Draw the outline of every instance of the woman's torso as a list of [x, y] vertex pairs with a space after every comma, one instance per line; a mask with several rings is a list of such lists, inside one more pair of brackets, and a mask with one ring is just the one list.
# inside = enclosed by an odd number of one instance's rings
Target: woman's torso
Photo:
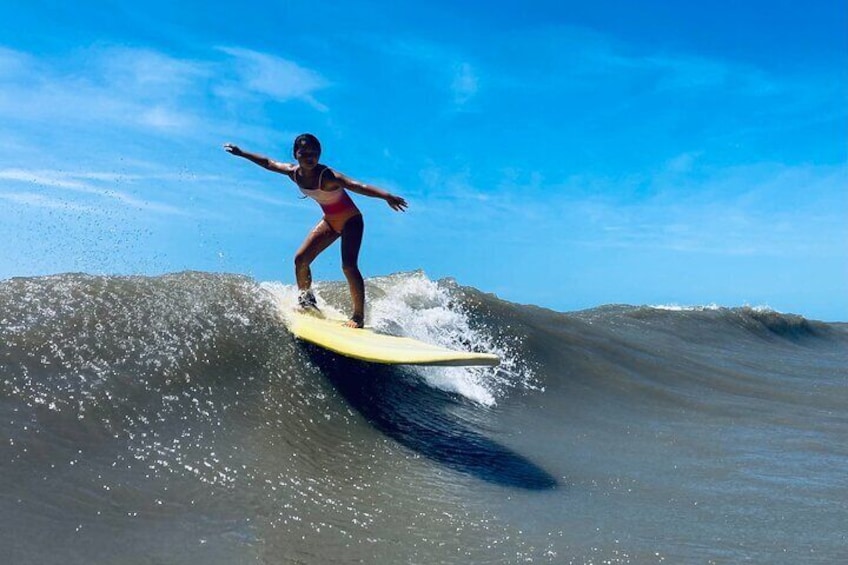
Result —
[[324, 218], [334, 230], [340, 233], [346, 221], [350, 218], [361, 213], [345, 190], [341, 187], [331, 190], [322, 190], [325, 174], [330, 171], [329, 167], [322, 166], [316, 186], [312, 188], [306, 188], [300, 183], [303, 179], [299, 166], [294, 171], [291, 177], [301, 192], [305, 196], [315, 200], [321, 207], [324, 213]]

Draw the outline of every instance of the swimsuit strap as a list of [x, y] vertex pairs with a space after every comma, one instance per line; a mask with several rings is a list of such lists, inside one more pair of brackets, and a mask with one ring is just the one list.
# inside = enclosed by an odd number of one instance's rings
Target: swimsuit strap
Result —
[[320, 172], [317, 186], [317, 190], [321, 190], [322, 181], [323, 175], [328, 169], [328, 167], [326, 167]]
[[[330, 168], [325, 166], [325, 167], [319, 174], [318, 184], [316, 189], [320, 191], [321, 187], [324, 173]], [[293, 174], [293, 180], [297, 186], [301, 186], [297, 180], [297, 174], [300, 169], [299, 166], [294, 169]], [[310, 189], [306, 188], [305, 190], [313, 190], [315, 189]]]

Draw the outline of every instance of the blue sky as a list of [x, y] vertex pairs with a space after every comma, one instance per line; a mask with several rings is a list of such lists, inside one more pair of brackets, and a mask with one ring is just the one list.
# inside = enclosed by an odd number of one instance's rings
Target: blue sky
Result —
[[[291, 256], [319, 215], [315, 204], [298, 199], [291, 182], [223, 152], [224, 141], [287, 161], [293, 136], [307, 130], [322, 138], [325, 164], [402, 195], [411, 203], [407, 214], [394, 213], [381, 201], [359, 198], [367, 223], [361, 262], [365, 277], [421, 268], [433, 279], [447, 276], [512, 301], [571, 311], [610, 303], [759, 305], [827, 320], [848, 320], [848, 9], [845, 2], [704, 2], [695, 7], [676, 2], [374, 2], [7, 2], [0, 4], [0, 233], [0, 278], [71, 271], [152, 274], [188, 269], [244, 273], [261, 280], [293, 281]], [[337, 249], [328, 250], [314, 266], [318, 279], [341, 279]]]

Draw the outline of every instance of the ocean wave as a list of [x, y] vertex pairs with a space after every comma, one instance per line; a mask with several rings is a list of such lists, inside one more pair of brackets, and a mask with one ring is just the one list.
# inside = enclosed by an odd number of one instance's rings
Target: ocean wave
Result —
[[[378, 329], [452, 347], [495, 352], [505, 361], [498, 369], [388, 367], [350, 360], [293, 339], [279, 313], [294, 304], [295, 287], [236, 275], [188, 272], [152, 277], [118, 277], [71, 274], [0, 281], [0, 429], [4, 439], [0, 503], [10, 524], [28, 524], [28, 532], [51, 532], [57, 543], [29, 544], [21, 555], [32, 561], [52, 562], [72, 540], [62, 535], [89, 535], [117, 553], [139, 540], [135, 555], [159, 546], [164, 535], [173, 549], [200, 535], [218, 562], [259, 561], [380, 561], [510, 562], [519, 557], [553, 562], [579, 540], [561, 526], [575, 508], [582, 513], [568, 527], [579, 528], [594, 515], [621, 517], [626, 528], [638, 527], [678, 495], [701, 501], [705, 468], [724, 478], [717, 495], [758, 507], [765, 497], [778, 513], [797, 508], [797, 499], [785, 504], [770, 486], [785, 475], [815, 477], [808, 487], [786, 482], [806, 500], [831, 500], [841, 478], [848, 332], [844, 326], [756, 308], [662, 308], [613, 304], [570, 314], [510, 303], [451, 280], [432, 281], [421, 271], [368, 279], [368, 321]], [[350, 307], [345, 283], [317, 284], [320, 306], [343, 313]], [[839, 524], [841, 517], [828, 505], [810, 507], [811, 514]], [[184, 559], [163, 554], [161, 561], [196, 562], [197, 552]], [[712, 516], [712, 527], [726, 527], [727, 513]], [[116, 528], [134, 535], [114, 543]], [[669, 521], [651, 531], [674, 529], [679, 521]], [[745, 515], [733, 527], [751, 524]]]

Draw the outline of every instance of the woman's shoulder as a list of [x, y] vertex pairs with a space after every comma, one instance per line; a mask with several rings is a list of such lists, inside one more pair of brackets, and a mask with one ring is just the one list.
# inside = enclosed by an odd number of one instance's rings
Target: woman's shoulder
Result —
[[323, 190], [337, 190], [340, 186], [339, 179], [335, 171], [331, 167], [321, 164], [322, 169], [319, 173], [319, 187]]
[[293, 163], [277, 161], [271, 161], [271, 165], [273, 166], [273, 170], [280, 173], [289, 175], [290, 176], [294, 174], [298, 167], [297, 164]]

